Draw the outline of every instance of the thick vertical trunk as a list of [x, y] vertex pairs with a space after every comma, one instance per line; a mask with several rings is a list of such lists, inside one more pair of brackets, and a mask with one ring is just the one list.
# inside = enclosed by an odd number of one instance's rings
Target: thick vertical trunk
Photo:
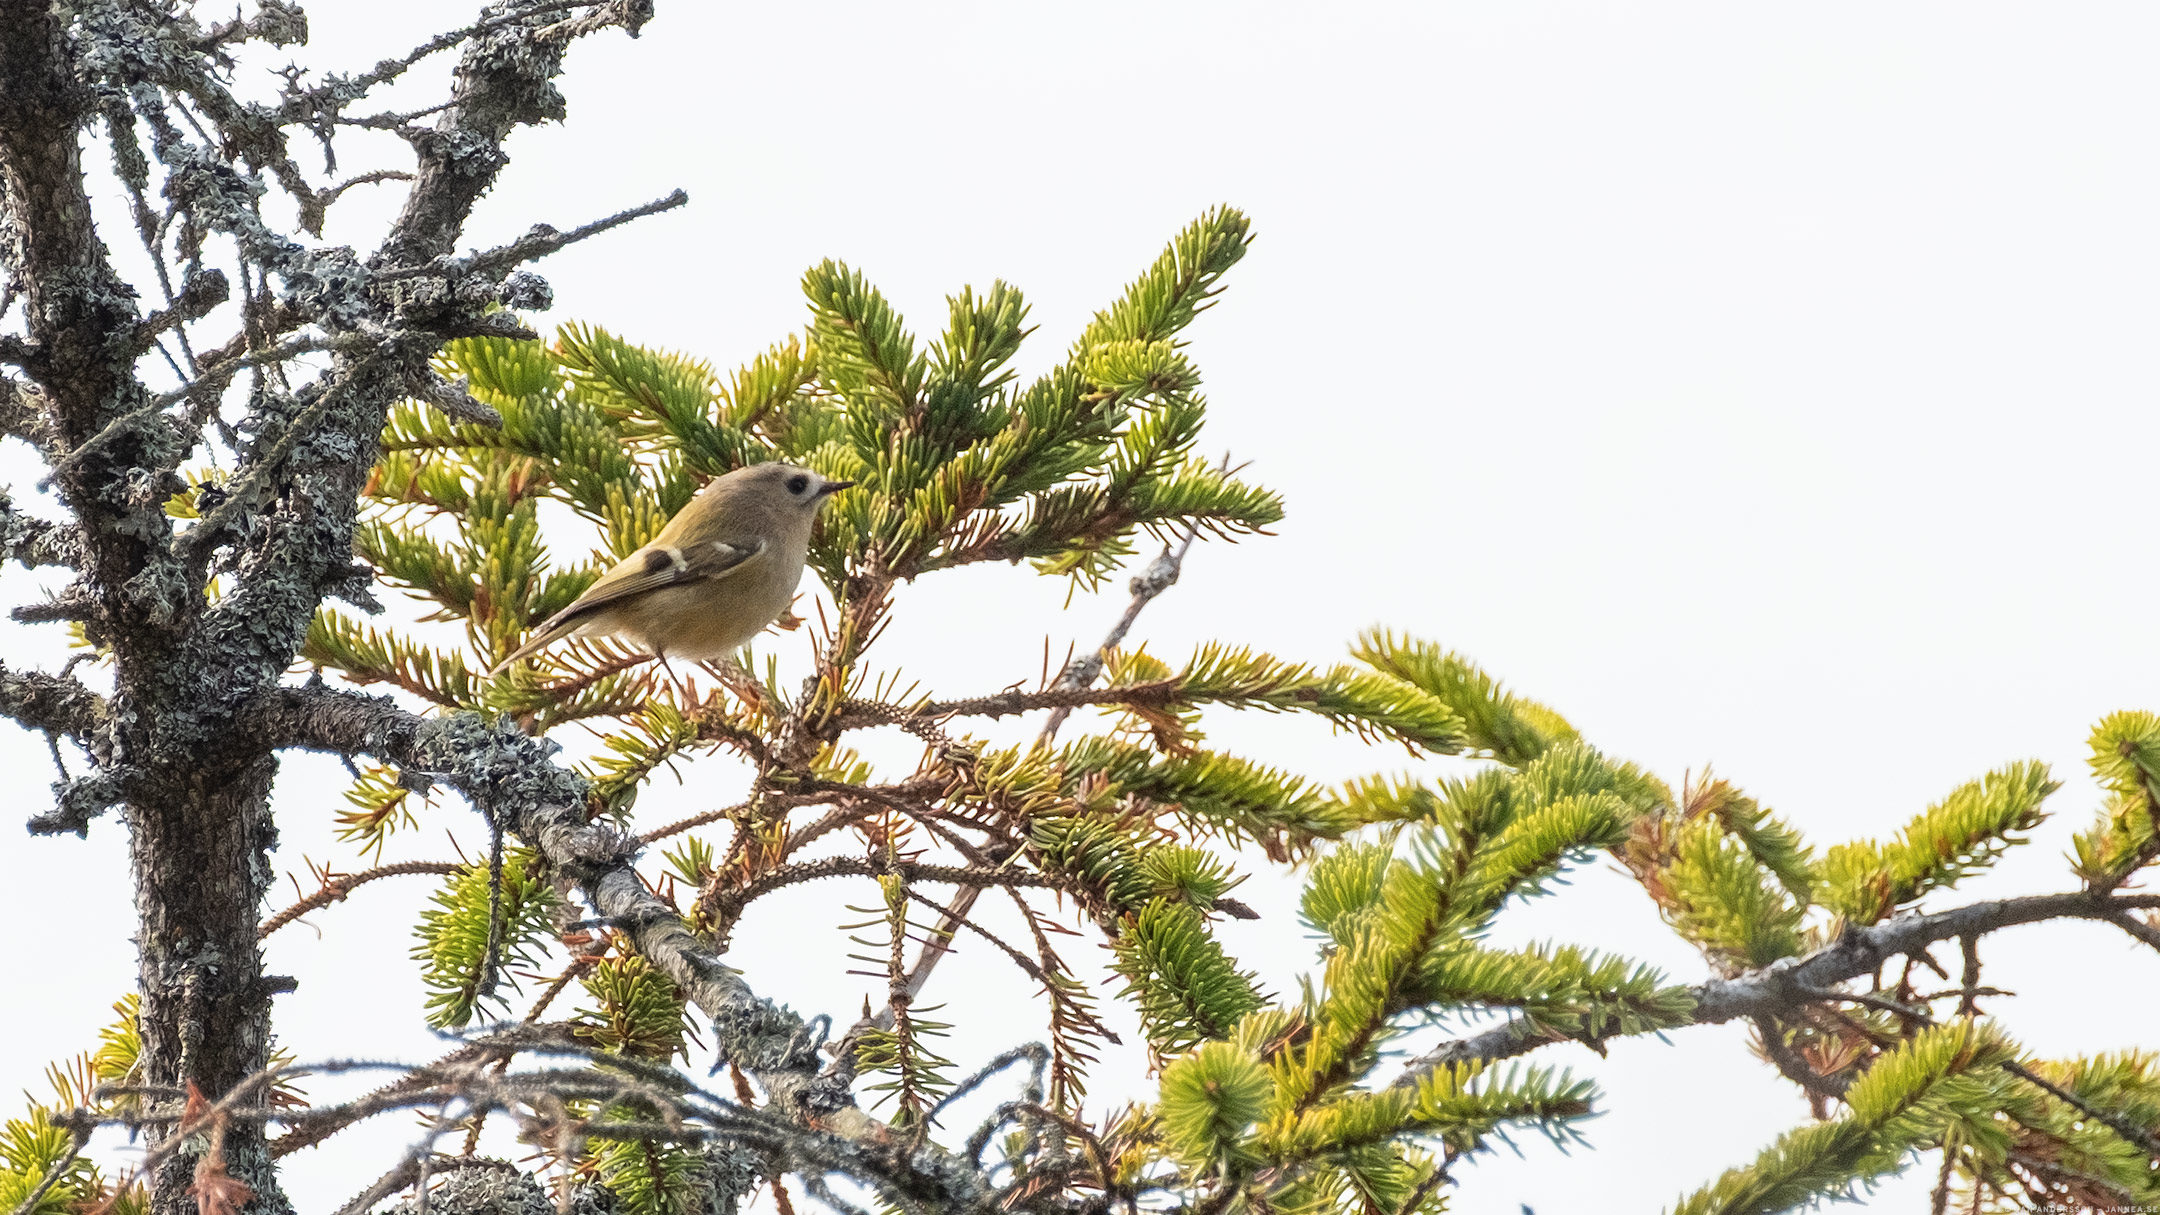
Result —
[[[130, 804], [131, 860], [136, 893], [144, 1078], [152, 1085], [195, 1088], [214, 1101], [257, 1075], [269, 1060], [271, 984], [264, 979], [256, 935], [258, 907], [270, 884], [269, 851], [277, 839], [268, 804], [276, 762], [266, 755], [233, 769], [200, 769], [177, 776], [169, 797]], [[259, 1122], [233, 1121], [223, 1138], [227, 1171], [254, 1190], [249, 1212], [287, 1212]], [[187, 1194], [203, 1147], [200, 1140], [166, 1160], [153, 1179], [155, 1215], [197, 1215], [196, 1201]], [[260, 1106], [266, 1093], [246, 1094], [238, 1104]]]
[[[0, 271], [21, 295], [23, 335], [0, 334], [0, 354], [38, 384], [36, 417], [14, 389], [0, 389], [0, 426], [36, 438], [76, 526], [66, 555], [81, 576], [38, 619], [74, 619], [115, 658], [115, 689], [107, 705], [64, 677], [13, 680], [16, 719], [74, 737], [96, 756], [97, 771], [72, 783], [40, 830], [78, 830], [118, 799], [127, 805], [137, 912], [144, 1083], [217, 1100], [255, 1076], [268, 1061], [270, 997], [255, 938], [275, 832], [267, 805], [276, 760], [232, 725], [254, 696], [278, 684], [324, 595], [365, 587], [369, 571], [352, 563], [353, 514], [390, 403], [427, 381], [427, 362], [447, 336], [482, 331], [486, 308], [506, 297], [496, 269], [437, 271], [506, 158], [500, 145], [513, 127], [562, 118], [563, 102], [553, 83], [569, 43], [599, 27], [640, 28], [651, 5], [506, 5], [484, 25], [442, 43], [463, 46], [453, 101], [416, 145], [416, 183], [383, 248], [360, 268], [345, 253], [256, 238], [256, 216], [222, 191], [265, 175], [287, 135], [314, 129], [316, 120], [240, 105], [219, 82], [241, 33], [274, 42], [299, 30], [296, 10], [261, 28], [236, 23], [207, 38], [185, 4], [63, 4], [50, 0], [0, 0]], [[202, 443], [202, 397], [186, 412], [154, 402], [134, 368], [164, 326], [203, 315], [176, 304], [151, 318], [108, 258], [83, 181], [82, 133], [101, 113], [122, 131], [128, 107], [163, 113], [184, 94], [218, 127], [199, 150], [162, 134], [152, 141], [180, 232], [241, 234], [243, 281], [279, 291], [276, 332], [249, 331], [252, 352], [304, 330], [383, 335], [364, 351], [341, 345], [333, 370], [298, 387], [251, 394], [241, 450], [228, 526], [197, 522], [179, 536], [161, 505], [182, 486], [176, 471]], [[259, 1123], [233, 1120], [222, 1138], [226, 1172], [253, 1191], [248, 1213], [286, 1214]], [[197, 1215], [192, 1183], [205, 1144], [197, 1139], [160, 1164], [152, 1184], [157, 1215]], [[228, 590], [212, 603], [205, 587], [214, 557]], [[311, 105], [354, 105], [332, 89]], [[259, 1107], [264, 1093], [241, 1092], [238, 1104]], [[227, 381], [210, 378], [197, 386], [213, 397]]]

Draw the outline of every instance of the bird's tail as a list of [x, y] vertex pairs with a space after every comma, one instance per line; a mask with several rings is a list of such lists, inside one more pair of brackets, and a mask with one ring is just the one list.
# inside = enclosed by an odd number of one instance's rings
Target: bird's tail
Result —
[[573, 633], [582, 621], [568, 621], [545, 627], [490, 669], [486, 677], [491, 679], [522, 660], [531, 656], [555, 641]]

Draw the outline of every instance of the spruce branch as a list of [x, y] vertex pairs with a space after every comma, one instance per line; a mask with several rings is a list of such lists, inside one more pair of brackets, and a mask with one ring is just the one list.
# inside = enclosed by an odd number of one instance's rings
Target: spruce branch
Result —
[[912, 881], [947, 883], [970, 888], [1001, 887], [1073, 890], [1074, 884], [1057, 876], [1014, 867], [973, 866], [961, 867], [899, 862], [888, 863], [857, 857], [831, 857], [769, 869], [744, 884], [722, 891], [711, 905], [720, 923], [715, 942], [717, 948], [725, 950], [733, 924], [748, 903], [770, 892], [805, 882], [834, 877], [874, 877], [891, 874]]
[[[1168, 545], [1129, 583], [1129, 602], [1100, 645], [1085, 656], [1066, 663], [1052, 689], [1075, 690], [1090, 688], [1100, 676], [1106, 657], [1120, 645], [1147, 605], [1178, 581], [1185, 560], [1198, 536], [1197, 527], [1189, 529], [1174, 549]], [[918, 997], [924, 991], [958, 927], [966, 923], [982, 887], [966, 887], [956, 891], [908, 975], [907, 987], [911, 997]], [[1074, 706], [1063, 705], [1053, 708], [1040, 731], [1039, 744], [1046, 745], [1053, 741]], [[873, 1019], [880, 1027], [886, 1023], [885, 1012]], [[1226, 474], [1230, 469], [1227, 453], [1223, 461]]]
[[[1280, 499], [1191, 458], [1206, 406], [1183, 333], [1251, 239], [1243, 215], [1221, 207], [1188, 228], [1050, 373], [1023, 386], [1008, 369], [1026, 329], [1026, 301], [1004, 284], [950, 299], [950, 330], [921, 344], [867, 279], [833, 262], [805, 276], [815, 322], [736, 377], [582, 326], [543, 351], [516, 314], [544, 306], [548, 285], [515, 267], [682, 197], [458, 257], [467, 216], [500, 170], [507, 132], [561, 115], [554, 79], [566, 41], [611, 24], [637, 32], [649, 4], [513, 0], [369, 73], [308, 86], [295, 69], [279, 109], [240, 106], [219, 83], [231, 38], [290, 39], [301, 18], [282, 0], [204, 35], [182, 18], [156, 27], [191, 53], [153, 82], [47, 71], [60, 27], [0, 11], [45, 44], [0, 47], [0, 84], [70, 109], [45, 135], [103, 118], [166, 304], [148, 316], [106, 286], [97, 248], [26, 245], [26, 338], [0, 344], [44, 388], [0, 391], [6, 430], [40, 433], [64, 501], [85, 506], [72, 534], [0, 536], [11, 554], [73, 543], [83, 587], [40, 618], [80, 618], [120, 640], [116, 699], [99, 726], [189, 758], [153, 773], [107, 765], [65, 788], [68, 821], [213, 755], [268, 769], [265, 747], [306, 746], [383, 759], [410, 781], [371, 810], [435, 779], [461, 792], [491, 827], [489, 866], [461, 866], [438, 933], [465, 947], [441, 975], [469, 1005], [487, 992], [510, 931], [511, 863], [592, 905], [554, 918], [574, 951], [579, 924], [610, 930], [600, 954], [580, 954], [525, 1016], [586, 974], [609, 1058], [529, 1034], [379, 1103], [431, 1115], [429, 1134], [370, 1191], [427, 1183], [452, 1114], [515, 1109], [528, 1139], [613, 1181], [661, 1174], [618, 1165], [704, 1144], [741, 1153], [744, 1179], [795, 1173], [836, 1210], [829, 1172], [869, 1186], [894, 1211], [1092, 1215], [1188, 1184], [1195, 1215], [1259, 1206], [1420, 1214], [1446, 1167], [1509, 1119], [1559, 1131], [1587, 1109], [1588, 1089], [1536, 1068], [1485, 1070], [1484, 1059], [1699, 1020], [1813, 1015], [1850, 1024], [1891, 1122], [1923, 1109], [1904, 1062], [1932, 1000], [1980, 997], [1973, 941], [1999, 924], [1962, 922], [1969, 969], [1961, 990], [1918, 997], [1909, 982], [1848, 994], [1864, 952], [1927, 947], [1872, 933], [1903, 906], [1983, 865], [2037, 819], [2042, 772], [1939, 806], [1897, 841], [1852, 847], [1819, 865], [1791, 831], [1724, 786], [1690, 790], [1679, 807], [1654, 779], [1591, 752], [1562, 718], [1437, 647], [1368, 634], [1355, 665], [1319, 670], [1214, 646], [1181, 669], [1113, 649], [1201, 532], [1249, 535], [1281, 517]], [[355, 502], [370, 499], [358, 546], [376, 569], [436, 601], [486, 659], [655, 533], [709, 475], [776, 457], [864, 486], [825, 514], [810, 560], [840, 609], [800, 695], [738, 671], [704, 701], [619, 650], [576, 650], [545, 680], [477, 681], [461, 653], [353, 629], [316, 607], [354, 588]], [[1007, 557], [1093, 584], [1138, 549], [1142, 530], [1165, 545], [1108, 642], [1029, 693], [919, 702], [864, 667], [903, 579]], [[890, 1055], [911, 1132], [869, 1118], [852, 1095], [865, 1035], [851, 1032], [821, 1070], [830, 1021], [790, 1014], [721, 963], [727, 932], [757, 896], [837, 875], [881, 882]], [[919, 1141], [939, 1085], [910, 1006], [961, 927], [988, 938], [1046, 988], [1053, 1030], [1020, 1100], [1004, 1102], [958, 1161]], [[1301, 1009], [1267, 1007], [1209, 935], [1236, 878], [1196, 841], [1259, 839], [1276, 861], [1362, 825], [1414, 833], [1416, 862], [1351, 847], [1307, 909], [1332, 942], [1326, 990]], [[1495, 951], [1474, 944], [1509, 899], [1536, 893], [1585, 849], [1622, 846], [1671, 919], [1718, 960], [1723, 979], [1689, 989], [1569, 949]], [[215, 170], [282, 186], [313, 233], [343, 189], [304, 176], [286, 142], [348, 125], [397, 132], [417, 158], [406, 208], [374, 254], [306, 247], [269, 227], [252, 196], [151, 181], [135, 127]], [[1108, 1037], [1023, 891], [1068, 892], [1121, 951], [1150, 1030], [1166, 1049], [1199, 1048], [1166, 1073], [1167, 1143], [1191, 1171], [1165, 1174], [1162, 1128], [1141, 1117], [1098, 1131], [1075, 1118], [1088, 1037]], [[1202, 705], [1306, 712], [1419, 753], [1480, 752], [1504, 767], [1434, 790], [1372, 782], [1343, 796], [1193, 744]], [[1383, 1045], [1417, 1007], [1518, 1008], [1504, 1047], [1365, 1092]], [[2142, 798], [2094, 833], [2088, 911], [2149, 941], [2119, 884], [2160, 849], [2149, 740], [2123, 738]], [[664, 764], [724, 745], [757, 768], [746, 803], [632, 836], [632, 799]], [[711, 1018], [722, 1056], [767, 1089], [767, 1105], [719, 1102], [650, 1061], [681, 1046], [685, 999]], [[170, 272], [211, 238], [237, 244], [241, 334], [198, 360], [190, 334], [215, 283]], [[310, 656], [356, 680], [387, 679], [460, 712], [424, 719], [371, 699], [276, 687], [311, 616]], [[174, 540], [162, 503], [213, 423], [238, 458], [227, 496]], [[724, 818], [736, 828], [724, 856], [692, 837], [669, 859], [701, 892], [688, 921], [635, 870], [641, 847]], [[370, 90], [463, 45], [450, 101], [352, 118]], [[841, 734], [887, 723], [920, 737], [927, 753], [913, 782], [880, 785]], [[565, 505], [604, 534], [601, 559], [548, 572], [534, 512], [540, 499]], [[1901, 1123], [1805, 1142], [1809, 1178], [1866, 1175]], [[177, 396], [62, 374], [114, 349], [148, 359], [172, 344]], [[626, 725], [589, 779], [554, 762], [546, 729], [605, 717]], [[951, 723], [1049, 709], [1042, 746], [996, 750]], [[966, 918], [980, 889], [1011, 897], [1035, 938], [1034, 960]], [[937, 880], [959, 885], [913, 970], [903, 970], [910, 912]], [[1804, 957], [1802, 922], [1822, 873], [1848, 934]], [[1124, 709], [1118, 735], [1049, 748], [1071, 708]], [[136, 699], [156, 681], [219, 692], [211, 708]], [[809, 844], [852, 829], [870, 859], [803, 860]], [[1019, 1126], [998, 1184], [976, 1164], [992, 1133]], [[246, 961], [257, 900], [246, 902], [218, 956]], [[55, 145], [40, 152], [67, 200], [81, 166]], [[512, 1075], [510, 1055], [560, 1047], [572, 1062]], [[964, 863], [934, 865], [900, 843], [915, 831]], [[236, 1129], [274, 1119], [265, 1104], [227, 1109]], [[1399, 1140], [1418, 1133], [1444, 1140], [1438, 1161]], [[223, 412], [245, 372], [247, 425]], [[190, 820], [250, 822], [253, 802]], [[419, 523], [459, 529], [458, 544], [427, 542]], [[313, 349], [332, 355], [318, 376], [296, 358]], [[749, 1183], [710, 1195], [729, 1210]]]
[[492, 813], [557, 871], [579, 884], [598, 916], [622, 930], [631, 944], [712, 1020], [721, 1053], [758, 1081], [776, 1111], [790, 1118], [817, 1117], [827, 1140], [820, 1156], [846, 1162], [851, 1175], [937, 1197], [959, 1209], [979, 1207], [990, 1190], [986, 1179], [965, 1163], [925, 1147], [906, 1160], [891, 1160], [873, 1150], [889, 1134], [885, 1125], [854, 1105], [844, 1076], [821, 1077], [814, 1038], [800, 1019], [758, 996], [635, 873], [636, 843], [584, 819], [585, 781], [552, 761], [550, 745], [466, 712], [440, 718], [419, 718], [389, 701], [317, 687], [276, 689], [255, 699], [246, 717], [251, 727], [275, 745], [368, 754], [408, 770], [424, 771], [492, 808]]
[[1932, 1140], [1943, 1120], [1983, 1118], [1995, 1098], [1983, 1074], [2009, 1057], [2010, 1048], [1989, 1025], [1967, 1021], [1928, 1030], [1879, 1057], [1846, 1091], [1847, 1115], [1834, 1120], [1816, 1123], [1784, 1135], [1750, 1166], [1731, 1170], [1716, 1182], [1688, 1196], [1675, 1209], [1676, 1215], [1741, 1215], [1746, 1212], [1783, 1210], [1898, 1169], [1907, 1152]]
[[2118, 1113], [2097, 1107], [2072, 1092], [2036, 1073], [2020, 1062], [2012, 1060], [2001, 1064], [2003, 1068], [2088, 1117], [2106, 1126], [2125, 1141], [2139, 1148], [2155, 1161], [2160, 1163], [2160, 1140], [2149, 1131], [2132, 1123]]
[[2125, 711], [2109, 714], [2091, 731], [2089, 765], [2102, 784], [2114, 795], [2093, 828], [2080, 834], [2073, 842], [2077, 870], [2094, 890], [2113, 890], [2160, 855], [2160, 714], [2143, 711]]
[[326, 877], [317, 891], [265, 920], [258, 928], [258, 938], [264, 938], [308, 913], [342, 901], [360, 886], [390, 877], [423, 874], [443, 876], [461, 872], [466, 866], [444, 862], [401, 862], [377, 867], [356, 873]]
[[1447, 754], [1461, 750], [1460, 720], [1441, 702], [1407, 683], [1342, 667], [1322, 671], [1241, 650], [1209, 644], [1196, 653], [1184, 669], [1169, 677], [1098, 689], [1055, 686], [1031, 692], [1016, 690], [954, 701], [926, 700], [907, 707], [864, 702], [850, 702], [834, 720], [832, 728], [842, 731], [908, 722], [972, 716], [999, 718], [1043, 709], [1110, 706], [1147, 711], [1210, 704], [1272, 712], [1310, 712], [1354, 732], [1397, 740], [1412, 749]]
[[[2070, 1091], [2039, 1075], [2017, 1060], [2009, 1059], [1998, 1064], [2002, 1069], [2041, 1089], [2058, 1100], [2106, 1126], [2118, 1136], [2160, 1163], [2160, 1141], [2144, 1128], [2138, 1127], [2117, 1113], [2097, 1107]], [[1815, 1000], [1849, 1000], [1886, 1011], [1918, 1026], [1932, 1027], [1938, 1024], [1925, 1010], [1865, 993], [1851, 993], [1803, 989], [1802, 995]], [[1967, 990], [1972, 990], [1970, 973]]]
[[[2160, 895], [2099, 895], [2087, 892], [2071, 892], [1983, 902], [1932, 914], [1909, 913], [1866, 927], [1852, 927], [1832, 943], [1803, 957], [1791, 958], [1729, 978], [1715, 978], [1687, 989], [1694, 999], [1693, 1024], [1720, 1023], [1742, 1017], [1790, 1017], [1819, 993], [1833, 991], [1838, 984], [1868, 975], [1895, 957], [1914, 954], [1939, 941], [1978, 936], [2019, 925], [2066, 919], [2085, 919], [2113, 922], [2135, 910], [2160, 908]], [[1436, 1067], [1471, 1061], [1490, 1061], [1518, 1056], [1555, 1040], [1513, 1020], [1473, 1037], [1448, 1042], [1412, 1060], [1396, 1083], [1401, 1084]], [[1836, 992], [1839, 999], [1854, 999], [1853, 993]]]
[[2009, 847], [2024, 841], [2020, 833], [2038, 824], [2044, 816], [2040, 804], [2060, 786], [2038, 762], [2013, 764], [1961, 787], [1911, 821], [1897, 839], [1883, 842], [1863, 841], [1831, 848], [1821, 862], [1821, 902], [1835, 912], [1859, 923], [1874, 923], [1894, 909], [1970, 872], [1990, 866]]
[[[648, 845], [698, 827], [724, 821], [732, 821], [753, 808], [754, 803], [744, 802], [726, 807], [693, 815], [645, 833], [639, 837], [641, 844]], [[813, 801], [817, 795], [806, 795]]]
[[12, 1210], [11, 1215], [28, 1215], [40, 1209], [41, 1202], [67, 1174], [72, 1166], [90, 1142], [92, 1126], [87, 1119], [63, 1117], [69, 1133], [68, 1147], [63, 1155], [55, 1159], [45, 1170], [41, 1178]]

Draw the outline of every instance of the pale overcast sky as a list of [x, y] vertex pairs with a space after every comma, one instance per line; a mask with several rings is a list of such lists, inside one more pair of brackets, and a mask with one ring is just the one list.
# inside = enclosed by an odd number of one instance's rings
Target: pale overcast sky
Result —
[[[937, 327], [945, 291], [1002, 277], [1027, 291], [1039, 328], [1021, 370], [1043, 368], [1180, 226], [1219, 201], [1247, 210], [1258, 240], [1192, 338], [1213, 408], [1203, 448], [1231, 451], [1289, 502], [1279, 536], [1197, 549], [1183, 583], [1148, 610], [1135, 636], [1171, 658], [1212, 637], [1328, 663], [1368, 624], [1438, 639], [1570, 717], [1596, 745], [1678, 780], [1708, 763], [1825, 844], [1890, 831], [1952, 787], [2013, 759], [2043, 757], [2065, 782], [2048, 825], [1970, 895], [2068, 888], [2064, 846], [2099, 802], [2082, 763], [2089, 725], [2115, 708], [2160, 708], [2159, 569], [2152, 552], [2159, 208], [2160, 12], [2149, 5], [1857, 4], [690, 4], [664, 0], [642, 40], [602, 35], [572, 53], [566, 126], [521, 134], [471, 241], [585, 220], [684, 187], [692, 203], [542, 263], [558, 300], [543, 326], [578, 318], [732, 367], [803, 323], [799, 273], [828, 255], [862, 268], [923, 331]], [[1805, 1116], [1804, 1102], [1724, 1027], [1545, 1055], [1600, 1080], [1607, 1112], [1567, 1156], [1536, 1139], [1460, 1170], [1454, 1211], [1655, 1213]], [[55, 976], [5, 999], [0, 1094], [35, 1087], [47, 1059], [78, 1050], [132, 977], [122, 826], [108, 817], [87, 841], [15, 839], [0, 855], [25, 948]], [[406, 933], [426, 888], [383, 883], [273, 939], [268, 965], [301, 981], [278, 1005], [281, 1036], [301, 1056], [431, 1057]], [[1099, 638], [1123, 596], [1064, 604], [1061, 585], [1002, 567], [931, 580], [904, 595], [884, 657], [941, 694], [988, 691], [1037, 674], [1043, 644]], [[2006, 933], [1986, 950], [2011, 1028], [2043, 1054], [2156, 1044], [2153, 1029], [2087, 1012], [2160, 998], [2160, 959], [2090, 924]], [[867, 982], [845, 976], [827, 890], [753, 913], [731, 956], [759, 992], [845, 1019]], [[1506, 941], [1556, 937], [1629, 953], [1692, 981], [1705, 970], [1603, 859], [1562, 892], [1503, 917]], [[316, 0], [307, 63], [353, 69], [422, 39], [457, 5]], [[977, 1060], [1038, 1033], [1028, 983], [985, 958], [961, 958], [939, 981], [962, 1025], [951, 1054]], [[1330, 779], [1404, 765], [1307, 722], [1211, 718], [1212, 743]], [[343, 775], [333, 762], [293, 759], [279, 781], [280, 872], [326, 857]], [[398, 1123], [298, 1158], [287, 1183], [305, 1211], [331, 1210], [413, 1133]], [[1281, 993], [1311, 961], [1285, 883], [1252, 882], [1264, 922], [1230, 929], [1233, 947]], [[43, 743], [7, 730], [21, 820], [47, 805]], [[393, 850], [420, 859], [482, 835], [454, 801]], [[720, 805], [744, 778], [716, 760], [654, 806]], [[1879, 1190], [1869, 1210], [1923, 1210], [1931, 1164]], [[52, 661], [55, 629], [12, 626], [7, 662]], [[1141, 1092], [1130, 1051], [1097, 1070], [1101, 1095]], [[6, 476], [26, 494], [37, 475], [14, 450]], [[19, 603], [37, 582], [16, 570], [0, 590]], [[800, 639], [765, 643], [799, 665]]]

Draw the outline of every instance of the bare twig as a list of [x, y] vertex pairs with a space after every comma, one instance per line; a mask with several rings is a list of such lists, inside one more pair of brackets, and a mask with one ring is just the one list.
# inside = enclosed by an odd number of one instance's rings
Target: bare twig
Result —
[[[346, 192], [359, 186], [390, 181], [414, 181], [414, 175], [406, 171], [385, 169], [360, 174], [333, 187], [324, 188], [316, 193], [315, 202], [318, 211], [325, 210]], [[451, 103], [445, 103], [445, 107], [431, 107], [431, 110], [445, 108]]]
[[[1195, 527], [1188, 530], [1175, 550], [1168, 546], [1130, 582], [1131, 598], [1125, 610], [1098, 647], [1087, 655], [1068, 664], [1054, 686], [1064, 689], [1079, 689], [1091, 687], [1100, 674], [1108, 654], [1121, 643], [1144, 608], [1178, 581], [1185, 559], [1199, 534]], [[1074, 706], [1060, 705], [1052, 710], [1042, 729], [1041, 741], [1048, 743], [1054, 738]]]
[[1178, 683], [1172, 679], [1108, 688], [1069, 688], [1058, 686], [1030, 692], [1016, 689], [978, 697], [949, 701], [928, 701], [908, 707], [851, 701], [834, 720], [836, 730], [849, 731], [916, 720], [955, 717], [978, 717], [995, 718], [1017, 715], [1044, 709], [1087, 707], [1101, 705], [1154, 706], [1166, 703], [1174, 697]]
[[378, 277], [389, 280], [426, 276], [472, 273], [489, 274], [522, 263], [536, 260], [639, 218], [677, 208], [688, 203], [687, 192], [678, 189], [663, 197], [616, 213], [564, 232], [545, 224], [535, 225], [524, 237], [462, 259], [439, 259], [435, 262], [386, 273]]
[[[1108, 654], [1120, 645], [1146, 606], [1178, 581], [1184, 561], [1198, 536], [1198, 527], [1189, 528], [1175, 549], [1168, 546], [1128, 584], [1132, 598], [1101, 644], [1085, 656], [1068, 663], [1048, 692], [1070, 694], [1087, 692], [1100, 675]], [[950, 950], [950, 942], [980, 896], [979, 886], [956, 890], [907, 977], [907, 989], [911, 998], [921, 995], [942, 957]], [[1054, 704], [1039, 736], [1038, 745], [1049, 745], [1074, 707], [1090, 701], [1074, 700]], [[963, 709], [967, 702], [958, 702], [952, 709], [928, 708], [919, 716], [970, 715]], [[889, 1025], [889, 1009], [873, 1019], [882, 1027]]]
[[1950, 1183], [1953, 1176], [1957, 1160], [1957, 1152], [1951, 1144], [1946, 1143], [1942, 1149], [1943, 1156], [1939, 1170], [1937, 1182], [1931, 1194], [1930, 1215], [1946, 1215], [1950, 1193]]
[[999, 886], [1071, 889], [1071, 883], [1056, 876], [1026, 869], [983, 866], [959, 867], [885, 861], [858, 857], [830, 857], [768, 870], [743, 885], [722, 892], [713, 905], [721, 925], [716, 934], [716, 943], [725, 946], [734, 920], [748, 903], [773, 891], [800, 883], [833, 877], [893, 874], [910, 881], [952, 883], [971, 888]]
[[1927, 1011], [1908, 1004], [1870, 993], [1858, 993], [1802, 987], [1797, 989], [1799, 994], [1810, 1000], [1826, 1002], [1842, 1001], [1855, 1003], [1889, 1013], [1914, 1024], [1932, 1024], [1932, 1018]]
[[648, 845], [680, 833], [717, 822], [730, 820], [750, 809], [753, 803], [745, 802], [720, 809], [697, 814], [646, 833], [640, 837], [640, 843]]
[[258, 937], [263, 938], [310, 912], [344, 900], [355, 889], [362, 885], [394, 876], [426, 874], [431, 875], [448, 875], [460, 872], [465, 866], [444, 862], [404, 862], [377, 867], [354, 874], [336, 876], [325, 880], [318, 891], [264, 921], [258, 929]]
[[471, 269], [484, 273], [539, 259], [639, 218], [671, 210], [687, 204], [688, 194], [679, 188], [663, 197], [585, 224], [564, 233], [541, 225], [516, 240], [502, 246], [481, 252], [472, 259]]
[[523, 1019], [523, 1023], [529, 1025], [536, 1024], [540, 1017], [557, 996], [573, 982], [590, 972], [595, 964], [589, 957], [581, 957], [574, 960], [541, 993]]
[[1782, 1027], [1771, 1017], [1757, 1016], [1752, 1018], [1762, 1041], [1765, 1054], [1783, 1075], [1813, 1093], [1832, 1098], [1842, 1098], [1850, 1084], [1850, 1077], [1843, 1075], [1825, 1075], [1815, 1070], [1784, 1039]]
[[[472, 25], [438, 35], [401, 56], [381, 61], [369, 72], [338, 82], [338, 92], [351, 96], [358, 96], [396, 78], [422, 59], [457, 46], [485, 32], [536, 17], [580, 8], [600, 6], [604, 0], [557, 0], [552, 2], [516, 6], [506, 12], [490, 16]], [[295, 92], [285, 100], [277, 115], [282, 122], [295, 123], [305, 121], [329, 102], [332, 92], [328, 88]]]
[[2149, 919], [2141, 918], [2125, 909], [2118, 914], [2107, 917], [2110, 922], [2115, 924], [2133, 937], [2156, 950], [2160, 950], [2160, 926], [2155, 926]]

